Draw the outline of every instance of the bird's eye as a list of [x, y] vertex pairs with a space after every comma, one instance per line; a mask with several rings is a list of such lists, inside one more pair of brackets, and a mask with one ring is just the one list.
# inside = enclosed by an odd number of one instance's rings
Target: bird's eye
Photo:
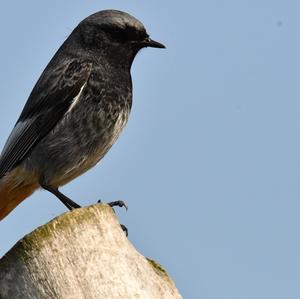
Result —
[[122, 42], [125, 42], [127, 39], [126, 33], [123, 29], [119, 28], [113, 28], [113, 29], [109, 31], [109, 33], [114, 41], [115, 40]]
[[125, 30], [121, 28], [117, 27], [113, 27], [109, 26], [111, 27], [102, 27], [103, 30], [108, 34], [111, 39], [117, 41], [121, 42], [125, 42], [127, 40], [127, 36]]
[[134, 41], [139, 41], [144, 39], [148, 36], [146, 32], [139, 31], [134, 28], [129, 26], [125, 28], [115, 27], [110, 26], [108, 27], [102, 27], [103, 30], [109, 35], [111, 39], [119, 42]]
[[140, 31], [135, 28], [131, 27], [127, 27], [126, 30], [127, 39], [129, 40], [136, 41], [140, 41], [148, 37], [147, 33], [144, 31]]

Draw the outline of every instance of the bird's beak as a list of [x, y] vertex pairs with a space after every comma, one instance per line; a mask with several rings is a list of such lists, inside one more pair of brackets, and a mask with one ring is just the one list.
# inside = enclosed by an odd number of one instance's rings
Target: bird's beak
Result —
[[148, 37], [142, 42], [142, 45], [145, 47], [162, 48], [166, 48], [163, 44], [153, 40]]

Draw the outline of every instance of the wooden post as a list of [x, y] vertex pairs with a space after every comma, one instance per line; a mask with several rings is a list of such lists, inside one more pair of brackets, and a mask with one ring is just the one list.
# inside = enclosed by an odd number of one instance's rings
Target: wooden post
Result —
[[141, 255], [128, 240], [121, 228], [116, 216], [111, 207], [104, 204], [99, 204], [74, 210], [54, 219], [47, 224], [35, 230], [17, 243], [0, 261], [0, 299], [34, 298], [39, 299], [98, 298], [131, 299], [129, 298], [154, 299], [182, 298], [171, 279], [166, 272], [159, 264]]

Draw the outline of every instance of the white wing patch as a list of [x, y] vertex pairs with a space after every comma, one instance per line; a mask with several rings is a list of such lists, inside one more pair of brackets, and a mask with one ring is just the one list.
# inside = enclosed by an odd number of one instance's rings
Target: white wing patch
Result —
[[84, 83], [80, 89], [79, 93], [75, 96], [72, 102], [72, 103], [69, 108], [67, 112], [65, 113], [69, 113], [75, 106], [79, 101], [81, 95], [83, 90], [86, 85], [86, 83]]

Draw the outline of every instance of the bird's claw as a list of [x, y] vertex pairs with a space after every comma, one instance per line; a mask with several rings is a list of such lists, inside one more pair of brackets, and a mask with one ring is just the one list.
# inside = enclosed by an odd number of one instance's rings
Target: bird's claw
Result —
[[[107, 203], [111, 208], [115, 207], [116, 206], [121, 207], [125, 207], [126, 211], [128, 210], [128, 206], [126, 205], [124, 201], [118, 200], [120, 201], [115, 201]], [[122, 224], [120, 224], [121, 227], [124, 232], [125, 232], [126, 236], [127, 238], [128, 236], [128, 230], [126, 226]], [[100, 198], [97, 202], [97, 203], [101, 203], [102, 202]]]
[[124, 203], [126, 202], [119, 200], [121, 201], [114, 201], [107, 204], [111, 207], [119, 206], [117, 207], [125, 207], [126, 211], [128, 210], [128, 206]]
[[126, 226], [122, 224], [120, 224], [121, 227], [124, 232], [125, 232], [126, 236], [127, 238], [128, 236], [128, 230]]

